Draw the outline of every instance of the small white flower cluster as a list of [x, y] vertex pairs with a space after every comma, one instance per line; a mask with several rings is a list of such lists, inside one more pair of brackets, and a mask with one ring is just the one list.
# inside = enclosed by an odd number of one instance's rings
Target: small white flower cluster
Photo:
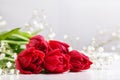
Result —
[[[120, 41], [120, 37], [118, 36], [120, 36], [120, 32], [119, 31], [111, 33], [111, 35], [109, 39], [106, 40], [102, 39], [105, 37], [103, 37], [105, 33], [103, 32], [105, 31], [100, 31], [99, 34], [99, 36], [96, 37], [98, 38], [93, 38], [91, 44], [87, 47], [83, 47], [83, 51], [85, 51], [89, 56], [93, 62], [92, 68], [95, 69], [99, 70], [103, 69], [114, 62], [115, 61], [119, 58], [120, 58], [120, 57], [117, 53], [116, 55], [117, 52], [115, 52], [117, 49], [117, 47], [113, 46], [111, 48], [112, 51], [110, 52], [106, 52], [104, 46], [106, 46], [106, 45], [111, 43], [115, 41], [119, 41], [118, 42]], [[102, 37], [102, 38], [99, 38], [100, 35]], [[119, 43], [117, 46], [120, 45]]]
[[1, 16], [0, 17], [0, 27], [2, 27], [6, 25], [6, 21], [2, 19], [4, 18]]
[[18, 75], [19, 74], [19, 70], [13, 69], [1, 69], [0, 67], [0, 75], [5, 75], [10, 74], [14, 74]]
[[3, 60], [5, 58], [5, 54], [1, 53], [3, 54], [0, 54], [0, 60]]
[[29, 22], [25, 24], [25, 26], [21, 29], [24, 31], [28, 31], [29, 34], [30, 32], [30, 34], [35, 32], [39, 32], [43, 30], [46, 23], [45, 24], [46, 20], [45, 22], [46, 17], [43, 13], [43, 9], [40, 13], [36, 10], [34, 10], [33, 13], [33, 15]]
[[[12, 53], [9, 49], [5, 49], [7, 48], [7, 44], [3, 42], [1, 42], [0, 45], [0, 62], [1, 62], [4, 64], [0, 64], [0, 75], [5, 74], [18, 74], [18, 70], [17, 72], [14, 67], [15, 66], [13, 60], [14, 62], [17, 56], [17, 53]], [[5, 55], [9, 55], [9, 57], [8, 57]], [[9, 53], [6, 53], [7, 52]], [[5, 62], [4, 63], [4, 61], [5, 61]]]
[[3, 60], [5, 58], [5, 54], [3, 53], [5, 50], [5, 46], [4, 48], [5, 44], [6, 43], [1, 42], [0, 45], [0, 60]]

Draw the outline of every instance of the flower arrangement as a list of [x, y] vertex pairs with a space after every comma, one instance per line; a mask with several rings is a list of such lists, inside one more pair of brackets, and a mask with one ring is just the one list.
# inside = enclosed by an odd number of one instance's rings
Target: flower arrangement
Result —
[[24, 74], [31, 74], [48, 73], [62, 73], [68, 71], [74, 72], [78, 72], [84, 70], [89, 69], [92, 63], [89, 58], [89, 57], [83, 54], [83, 53], [76, 50], [69, 50], [70, 45], [64, 42], [55, 40], [45, 40], [43, 36], [41, 35], [30, 34], [26, 32], [21, 31], [20, 28], [17, 28], [10, 31], [5, 32], [1, 32], [0, 37], [0, 68], [2, 71], [2, 73], [6, 73], [4, 71], [15, 73], [16, 68], [18, 71], [19, 69], [19, 73]]
[[[119, 40], [119, 30], [117, 31], [118, 33], [114, 33], [113, 31], [112, 35], [113, 37], [111, 38], [107, 41], [103, 42], [103, 43], [96, 38], [92, 40], [91, 44], [87, 47], [84, 47], [81, 51], [83, 52], [80, 52], [76, 50], [71, 50], [71, 46], [68, 44], [71, 44], [73, 48], [79, 49], [76, 47], [80, 39], [81, 38], [77, 37], [72, 42], [73, 36], [72, 38], [67, 35], [64, 35], [64, 42], [56, 40], [53, 40], [56, 34], [55, 33], [51, 27], [46, 23], [46, 18], [44, 14], [40, 14], [40, 15], [35, 11], [33, 16], [29, 23], [26, 24], [22, 29], [18, 28], [13, 29], [9, 31], [6, 31], [0, 32], [0, 74], [19, 74], [17, 73], [25, 74], [29, 74], [48, 73], [61, 73], [70, 71], [73, 72], [78, 72], [84, 70], [89, 69], [91, 64], [94, 63], [91, 67], [96, 70], [96, 69], [99, 70], [103, 69], [104, 64], [106, 66], [117, 59], [116, 56], [117, 55], [105, 55], [103, 46], [117, 39]], [[3, 30], [7, 29], [2, 27], [5, 27], [6, 23], [3, 19], [2, 21], [2, 17], [0, 15], [0, 29]], [[44, 38], [42, 35], [38, 35], [36, 34], [44, 29], [48, 31], [47, 36], [47, 38], [44, 34]], [[100, 31], [101, 35], [103, 36], [103, 32]], [[82, 53], [85, 53], [89, 56], [87, 56], [84, 54]], [[98, 44], [98, 40], [100, 43], [101, 44]], [[116, 48], [113, 47], [114, 51]], [[92, 61], [92, 62], [90, 61], [91, 59]], [[98, 37], [100, 36], [99, 34]], [[100, 39], [101, 40], [104, 38]]]

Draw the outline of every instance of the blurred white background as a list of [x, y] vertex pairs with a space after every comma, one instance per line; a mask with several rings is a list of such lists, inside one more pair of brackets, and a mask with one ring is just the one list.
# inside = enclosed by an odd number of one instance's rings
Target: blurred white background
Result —
[[79, 36], [80, 38], [80, 44], [77, 45], [83, 46], [89, 44], [91, 40], [96, 34], [100, 29], [112, 29], [110, 30], [116, 29], [120, 27], [120, 1], [118, 0], [0, 0], [0, 14], [7, 22], [7, 26], [8, 24], [9, 28], [18, 27], [18, 26], [21, 27], [30, 20], [33, 10], [38, 9], [36, 10], [41, 10], [41, 9], [45, 10], [45, 11], [47, 18], [47, 22], [53, 27], [56, 34], [57, 39], [62, 39], [64, 34], [67, 34], [71, 36], [71, 37], [75, 37]]

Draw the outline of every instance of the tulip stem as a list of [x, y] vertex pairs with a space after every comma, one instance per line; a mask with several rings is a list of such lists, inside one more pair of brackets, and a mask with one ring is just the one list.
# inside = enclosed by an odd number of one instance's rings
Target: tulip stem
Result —
[[12, 36], [20, 38], [24, 40], [29, 41], [29, 39], [23, 36], [17, 34], [13, 34]]
[[8, 43], [21, 45], [22, 44], [26, 44], [28, 42], [26, 41], [19, 41], [7, 40], [3, 40], [0, 42], [4, 42]]
[[11, 58], [7, 57], [4, 57], [4, 60], [8, 60], [12, 62], [15, 62], [15, 60]]

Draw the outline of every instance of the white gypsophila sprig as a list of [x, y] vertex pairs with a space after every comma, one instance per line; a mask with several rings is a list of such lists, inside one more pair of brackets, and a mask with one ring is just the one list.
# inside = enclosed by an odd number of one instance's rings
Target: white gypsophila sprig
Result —
[[5, 26], [7, 24], [5, 20], [4, 21], [2, 16], [0, 16], [0, 28], [4, 28], [2, 27]]
[[15, 53], [11, 56], [16, 60], [17, 56], [17, 53]]
[[0, 75], [1, 75], [3, 70], [0, 68]]
[[10, 61], [6, 63], [7, 68], [9, 68], [13, 65], [12, 64]]
[[1, 54], [0, 55], [0, 60], [3, 60], [5, 58], [5, 54], [3, 53]]
[[[100, 30], [97, 35], [97, 36], [93, 38], [89, 46], [87, 47], [83, 47], [83, 51], [84, 51], [88, 54], [90, 58], [93, 62], [92, 69], [100, 70], [105, 68], [107, 66], [111, 64], [117, 59], [118, 59], [119, 55], [115, 54], [109, 54], [114, 52], [112, 51], [116, 52], [119, 52], [120, 48], [119, 45], [120, 47], [120, 36], [119, 38], [120, 34], [120, 29], [118, 29], [118, 30], [110, 32], [104, 30]], [[112, 50], [108, 52], [110, 53], [106, 53], [106, 45], [107, 47], [107, 49]], [[114, 45], [113, 43], [114, 43], [116, 42], [118, 43]], [[107, 46], [108, 44], [109, 46]], [[116, 56], [118, 57], [115, 57]]]

